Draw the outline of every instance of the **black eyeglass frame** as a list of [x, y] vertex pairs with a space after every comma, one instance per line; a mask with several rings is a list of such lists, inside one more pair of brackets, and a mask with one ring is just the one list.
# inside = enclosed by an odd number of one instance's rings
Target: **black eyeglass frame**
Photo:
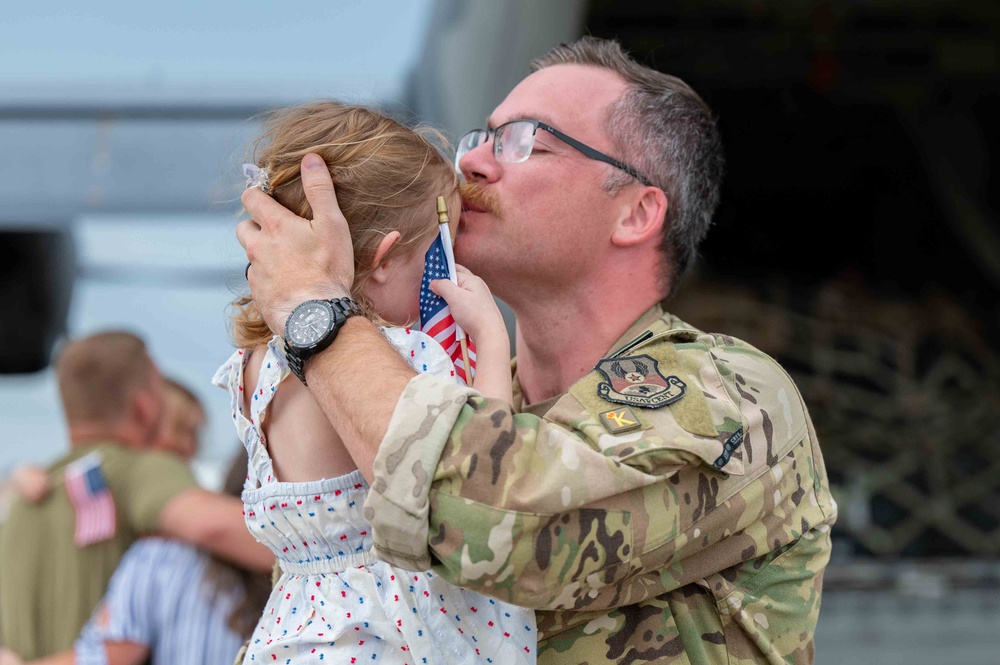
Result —
[[[560, 140], [589, 158], [606, 163], [620, 169], [635, 178], [645, 186], [655, 186], [648, 178], [636, 169], [585, 144], [575, 139], [555, 128], [541, 121], [529, 119], [515, 119], [491, 129], [477, 129], [471, 130], [461, 137], [458, 143], [460, 145], [465, 138], [472, 134], [481, 132], [485, 134], [484, 139], [476, 147], [483, 145], [490, 137], [509, 125], [516, 123], [531, 123], [534, 128], [532, 134], [532, 152], [534, 147], [534, 138], [539, 128], [543, 129]], [[459, 168], [458, 162], [460, 158], [456, 154], [455, 167]], [[494, 156], [497, 152], [496, 142], [494, 139]]]

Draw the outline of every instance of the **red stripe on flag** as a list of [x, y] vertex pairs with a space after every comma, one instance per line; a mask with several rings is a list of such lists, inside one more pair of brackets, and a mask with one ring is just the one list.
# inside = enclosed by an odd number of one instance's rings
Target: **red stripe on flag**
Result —
[[422, 331], [437, 340], [450, 328], [454, 328], [455, 324], [453, 317], [449, 314], [447, 314], [434, 323], [427, 329]]
[[78, 469], [67, 469], [65, 476], [66, 490], [75, 514], [74, 545], [82, 547], [111, 538], [116, 530], [116, 517], [114, 499], [106, 487], [93, 493], [87, 485], [86, 470], [82, 472]]
[[[441, 345], [454, 360], [457, 343], [456, 331], [452, 330], [446, 338], [439, 340]], [[458, 357], [461, 357], [460, 347], [458, 347]]]

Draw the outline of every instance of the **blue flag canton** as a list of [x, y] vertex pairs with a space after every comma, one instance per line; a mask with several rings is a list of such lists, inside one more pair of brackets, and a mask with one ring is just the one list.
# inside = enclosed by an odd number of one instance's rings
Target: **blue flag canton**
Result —
[[424, 271], [420, 291], [420, 320], [422, 325], [429, 321], [447, 305], [444, 299], [432, 292], [429, 287], [431, 281], [439, 279], [449, 279], [448, 265], [441, 238], [439, 234], [426, 253]]
[[85, 472], [84, 478], [88, 492], [92, 495], [95, 495], [106, 489], [106, 485], [100, 466], [93, 466]]

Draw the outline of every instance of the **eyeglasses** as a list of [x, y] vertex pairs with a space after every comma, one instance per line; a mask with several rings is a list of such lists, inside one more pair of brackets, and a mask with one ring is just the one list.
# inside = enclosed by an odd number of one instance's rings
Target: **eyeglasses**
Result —
[[460, 171], [459, 162], [468, 152], [481, 146], [489, 140], [490, 135], [494, 136], [493, 151], [497, 160], [506, 163], [522, 163], [531, 155], [537, 130], [541, 128], [589, 158], [609, 164], [624, 171], [648, 187], [652, 185], [650, 180], [633, 167], [596, 150], [556, 129], [540, 121], [527, 119], [520, 119], [505, 123], [494, 129], [474, 129], [465, 134], [458, 142], [454, 161], [456, 169]]

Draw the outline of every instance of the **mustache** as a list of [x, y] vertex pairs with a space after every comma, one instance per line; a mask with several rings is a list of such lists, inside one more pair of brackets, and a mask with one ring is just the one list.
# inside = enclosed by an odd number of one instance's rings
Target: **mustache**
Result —
[[478, 208], [490, 213], [497, 217], [501, 217], [501, 208], [499, 198], [494, 192], [486, 190], [476, 183], [464, 183], [460, 185], [459, 191], [463, 204], [471, 204]]

